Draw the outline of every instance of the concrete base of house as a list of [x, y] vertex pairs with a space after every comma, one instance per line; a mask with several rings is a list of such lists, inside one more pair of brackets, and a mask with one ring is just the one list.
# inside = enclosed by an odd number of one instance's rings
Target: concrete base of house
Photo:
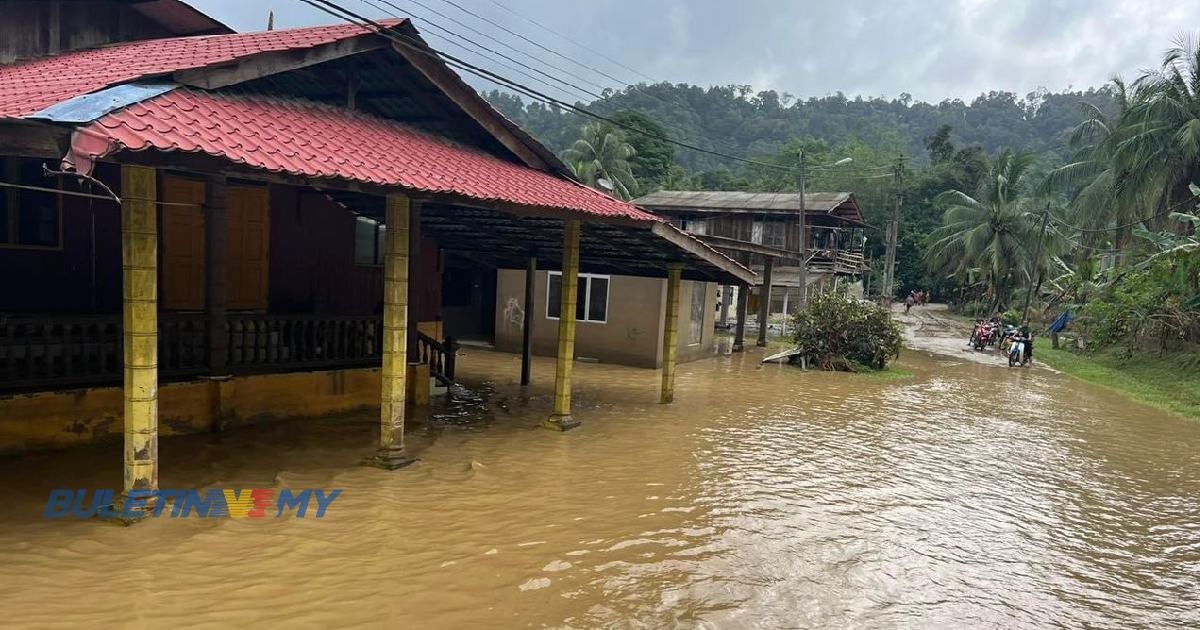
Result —
[[[240, 426], [282, 420], [340, 414], [378, 408], [381, 383], [378, 368], [364, 368], [309, 372], [244, 376], [164, 384], [159, 389], [159, 436], [166, 436], [209, 431], [221, 431]], [[122, 387], [114, 386], [0, 396], [0, 454], [67, 447], [80, 444], [124, 438]]]
[[578, 427], [582, 424], [581, 421], [575, 419], [570, 415], [561, 415], [553, 414], [549, 417], [541, 422], [543, 428], [561, 432], [565, 432]]

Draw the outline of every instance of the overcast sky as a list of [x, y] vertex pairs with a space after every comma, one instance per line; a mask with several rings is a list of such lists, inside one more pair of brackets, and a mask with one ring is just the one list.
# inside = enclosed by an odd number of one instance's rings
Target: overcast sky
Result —
[[[1200, 31], [1200, 2], [1192, 0], [586, 0], [388, 0], [417, 18], [418, 27], [435, 46], [478, 63], [479, 59], [437, 39], [438, 31], [421, 17], [533, 65], [534, 61], [451, 22], [450, 17], [600, 84], [617, 86], [614, 82], [521, 41], [455, 8], [455, 3], [563, 54], [631, 83], [645, 79], [503, 10], [501, 4], [655, 79], [698, 84], [748, 84], [804, 97], [835, 94], [894, 97], [906, 92], [921, 100], [968, 99], [987, 90], [1010, 90], [1022, 95], [1043, 87], [1054, 91], [1100, 85], [1116, 73], [1131, 76], [1141, 69], [1157, 65], [1163, 50], [1189, 27]], [[268, 9], [275, 10], [277, 28], [329, 23], [335, 19], [297, 0], [189, 0], [193, 5], [240, 31], [265, 29]], [[341, 5], [374, 18], [385, 15], [369, 2], [398, 13], [377, 0], [337, 0]], [[525, 82], [529, 80], [492, 63], [489, 68]]]

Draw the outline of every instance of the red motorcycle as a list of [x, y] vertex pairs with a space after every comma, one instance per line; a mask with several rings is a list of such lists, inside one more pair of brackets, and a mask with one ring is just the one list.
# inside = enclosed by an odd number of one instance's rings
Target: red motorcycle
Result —
[[993, 323], [982, 321], [978, 321], [973, 330], [970, 341], [970, 345], [977, 351], [983, 351], [993, 343], [998, 333], [998, 329]]

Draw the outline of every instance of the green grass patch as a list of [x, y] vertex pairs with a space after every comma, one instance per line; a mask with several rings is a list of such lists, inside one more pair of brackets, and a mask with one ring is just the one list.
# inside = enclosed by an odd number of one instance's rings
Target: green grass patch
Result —
[[1156, 352], [1139, 353], [1129, 358], [1120, 357], [1113, 353], [1084, 354], [1038, 346], [1035, 357], [1050, 366], [1076, 378], [1124, 393], [1138, 401], [1190, 419], [1200, 420], [1200, 368], [1193, 353], [1183, 352], [1158, 357]]

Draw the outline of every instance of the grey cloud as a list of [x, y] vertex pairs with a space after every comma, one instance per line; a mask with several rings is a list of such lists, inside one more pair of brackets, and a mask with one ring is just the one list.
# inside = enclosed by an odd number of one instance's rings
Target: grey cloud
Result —
[[[710, 0], [496, 0], [659, 80], [702, 84], [751, 84], [757, 89], [774, 89], [801, 97], [816, 96], [842, 91], [848, 95], [896, 96], [905, 91], [920, 99], [969, 98], [987, 90], [1009, 90], [1022, 94], [1044, 87], [1054, 90], [1098, 86], [1117, 73], [1128, 75], [1155, 65], [1182, 25], [1200, 24], [1200, 3], [1154, 0], [745, 0], [738, 2]], [[633, 76], [504, 12], [489, 0], [455, 0], [468, 7], [571, 56], [633, 80]], [[260, 30], [266, 23], [267, 5], [241, 0], [192, 0], [193, 4], [240, 30]], [[273, 0], [279, 27], [329, 23], [333, 18], [296, 0]], [[421, 1], [467, 23], [477, 24], [442, 0]], [[374, 17], [381, 14], [359, 0], [341, 0], [346, 6]], [[420, 15], [430, 13], [406, 0], [391, 1]]]

